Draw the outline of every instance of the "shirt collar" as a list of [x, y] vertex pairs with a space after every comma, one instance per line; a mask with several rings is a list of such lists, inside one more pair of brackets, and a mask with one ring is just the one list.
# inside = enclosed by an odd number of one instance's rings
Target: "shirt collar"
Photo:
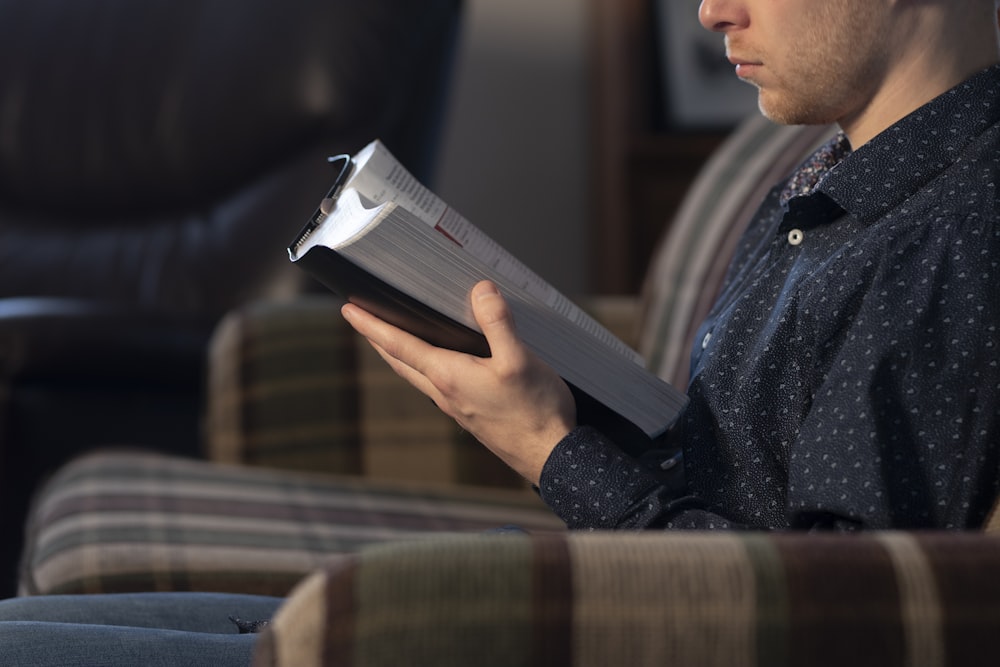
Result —
[[847, 156], [821, 180], [814, 191], [828, 197], [842, 209], [864, 222], [872, 222], [910, 196], [960, 158], [964, 148], [990, 127], [1000, 123], [1000, 63], [982, 71], [908, 115]]

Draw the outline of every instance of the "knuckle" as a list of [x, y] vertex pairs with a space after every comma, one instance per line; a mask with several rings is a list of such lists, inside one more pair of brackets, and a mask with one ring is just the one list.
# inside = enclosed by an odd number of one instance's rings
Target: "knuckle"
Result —
[[443, 383], [436, 383], [435, 385], [442, 396], [444, 398], [450, 402], [448, 403], [454, 403], [455, 399], [460, 395], [456, 390], [453, 384], [454, 383], [447, 382]]
[[506, 384], [516, 384], [521, 383], [530, 377], [531, 369], [527, 359], [520, 355], [509, 355], [501, 359], [497, 359], [493, 367], [496, 377], [502, 382]]
[[443, 396], [450, 399], [460, 394], [458, 382], [452, 374], [441, 372], [429, 371], [427, 377]]

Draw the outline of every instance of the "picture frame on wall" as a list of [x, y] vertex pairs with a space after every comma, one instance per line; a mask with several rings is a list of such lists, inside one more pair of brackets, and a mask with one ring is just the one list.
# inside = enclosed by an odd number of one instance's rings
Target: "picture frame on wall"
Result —
[[696, 3], [683, 2], [679, 0], [654, 0], [657, 50], [660, 61], [661, 82], [666, 125], [680, 129], [703, 129], [731, 127], [757, 110], [757, 89], [736, 77], [733, 65], [727, 61], [722, 35], [708, 31], [699, 22]]

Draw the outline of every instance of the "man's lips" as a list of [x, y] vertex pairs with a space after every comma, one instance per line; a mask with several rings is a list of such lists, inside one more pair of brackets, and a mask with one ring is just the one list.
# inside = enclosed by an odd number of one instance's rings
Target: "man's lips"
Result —
[[756, 70], [762, 66], [762, 62], [735, 56], [729, 56], [728, 59], [730, 63], [734, 65], [737, 76], [744, 78], [752, 75]]

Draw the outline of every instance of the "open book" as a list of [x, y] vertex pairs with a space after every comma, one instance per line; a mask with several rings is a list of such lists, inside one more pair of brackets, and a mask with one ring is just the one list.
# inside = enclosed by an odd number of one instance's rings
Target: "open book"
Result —
[[483, 278], [493, 280], [510, 305], [518, 334], [529, 349], [556, 370], [575, 392], [580, 422], [592, 424], [614, 436], [653, 439], [668, 429], [688, 401], [685, 395], [646, 370], [638, 354], [417, 181], [377, 140], [353, 156], [329, 158], [340, 170], [335, 183], [289, 249], [290, 258], [341, 297], [436, 345], [488, 357], [490, 351], [473, 317], [469, 297], [472, 287]]

